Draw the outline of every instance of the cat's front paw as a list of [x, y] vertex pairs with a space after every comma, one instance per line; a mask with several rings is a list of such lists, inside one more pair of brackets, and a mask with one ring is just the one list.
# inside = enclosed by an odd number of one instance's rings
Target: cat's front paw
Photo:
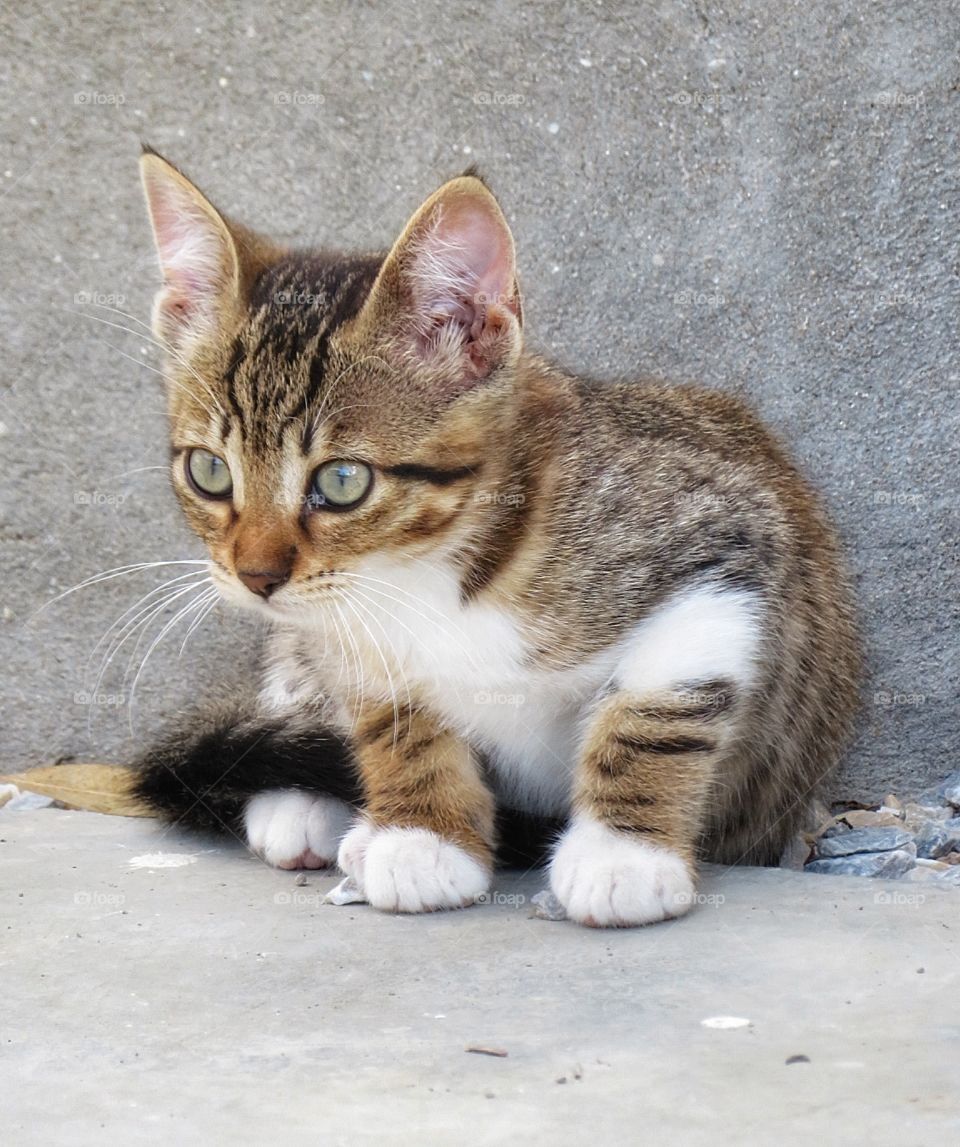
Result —
[[583, 820], [573, 823], [561, 840], [550, 863], [550, 886], [572, 920], [593, 927], [623, 927], [653, 923], [681, 915], [688, 911], [695, 898], [692, 872], [686, 861], [673, 851], [635, 839], [597, 823]]
[[333, 867], [339, 843], [349, 826], [354, 810], [344, 802], [331, 797], [294, 789], [266, 791], [250, 798], [244, 812], [244, 825], [248, 847], [274, 867], [285, 869]]
[[362, 819], [342, 840], [338, 857], [338, 865], [359, 887], [371, 905], [383, 911], [407, 913], [416, 913], [466, 907], [489, 889], [490, 871], [464, 849], [427, 829], [402, 827], [378, 828]]

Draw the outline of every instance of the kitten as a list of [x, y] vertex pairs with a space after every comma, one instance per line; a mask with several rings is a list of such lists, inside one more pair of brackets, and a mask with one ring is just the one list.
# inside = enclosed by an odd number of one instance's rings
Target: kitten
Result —
[[770, 864], [797, 829], [814, 788], [838, 760], [855, 708], [860, 658], [851, 601], [834, 534], [818, 502], [774, 438], [739, 401], [714, 391], [640, 383], [602, 383], [574, 377], [525, 350], [512, 235], [494, 196], [472, 171], [445, 184], [422, 205], [386, 256], [288, 250], [227, 219], [174, 167], [148, 149], [141, 170], [164, 281], [154, 309], [154, 330], [166, 347], [173, 486], [190, 524], [209, 549], [212, 578], [225, 599], [271, 623], [262, 691], [251, 710], [180, 734], [146, 754], [140, 793], [171, 819], [242, 824], [250, 847], [279, 867], [340, 865], [377, 909], [414, 912], [465, 906], [489, 888], [497, 837], [509, 828], [556, 827], [548, 880], [570, 918], [594, 926], [639, 925], [681, 915], [693, 903], [696, 859]]

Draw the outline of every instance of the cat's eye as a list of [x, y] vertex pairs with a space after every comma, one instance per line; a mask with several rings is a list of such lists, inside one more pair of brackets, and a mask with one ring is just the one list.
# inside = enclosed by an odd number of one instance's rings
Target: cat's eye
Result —
[[372, 469], [364, 463], [346, 460], [333, 460], [319, 467], [314, 473], [311, 484], [311, 504], [316, 507], [338, 510], [352, 508], [358, 505], [370, 491], [373, 479]]
[[198, 493], [208, 498], [227, 498], [232, 492], [233, 486], [231, 474], [226, 462], [217, 455], [204, 449], [197, 448], [190, 451], [187, 456], [185, 469], [189, 482]]

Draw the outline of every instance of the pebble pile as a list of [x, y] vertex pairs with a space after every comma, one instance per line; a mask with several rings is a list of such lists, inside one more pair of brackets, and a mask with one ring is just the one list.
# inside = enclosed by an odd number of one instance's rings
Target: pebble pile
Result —
[[785, 853], [780, 865], [816, 874], [852, 875], [960, 886], [960, 774], [958, 770], [937, 787], [922, 794], [914, 801], [903, 803], [894, 795], [887, 796], [879, 807], [846, 809], [832, 814], [822, 805], [815, 814], [816, 828], [798, 837]]

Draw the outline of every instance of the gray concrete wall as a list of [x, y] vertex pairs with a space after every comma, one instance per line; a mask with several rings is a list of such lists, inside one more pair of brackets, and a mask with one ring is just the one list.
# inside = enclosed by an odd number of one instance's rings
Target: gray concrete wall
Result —
[[958, 284], [957, 198], [958, 12], [951, 0], [898, 3], [706, 4], [384, 3], [176, 5], [165, 8], [63, 3], [32, 12], [10, 5], [0, 14], [3, 237], [0, 374], [2, 766], [9, 769], [63, 755], [121, 760], [195, 692], [229, 688], [249, 670], [251, 635], [240, 618], [213, 615], [179, 658], [175, 638], [154, 651], [131, 714], [120, 672], [109, 675], [93, 704], [87, 662], [106, 627], [160, 577], [119, 578], [35, 612], [49, 598], [93, 572], [131, 562], [197, 556], [200, 548], [181, 524], [163, 472], [166, 448], [158, 360], [143, 331], [157, 274], [135, 169], [139, 139], [146, 139], [187, 169], [226, 210], [283, 238], [376, 248], [389, 242], [422, 197], [469, 162], [479, 162], [500, 195], [518, 237], [530, 339], [569, 366], [611, 376], [651, 373], [743, 391], [787, 440], [830, 504], [847, 542], [867, 629], [871, 670], [863, 730], [836, 791], [859, 798], [918, 788], [957, 764]]

